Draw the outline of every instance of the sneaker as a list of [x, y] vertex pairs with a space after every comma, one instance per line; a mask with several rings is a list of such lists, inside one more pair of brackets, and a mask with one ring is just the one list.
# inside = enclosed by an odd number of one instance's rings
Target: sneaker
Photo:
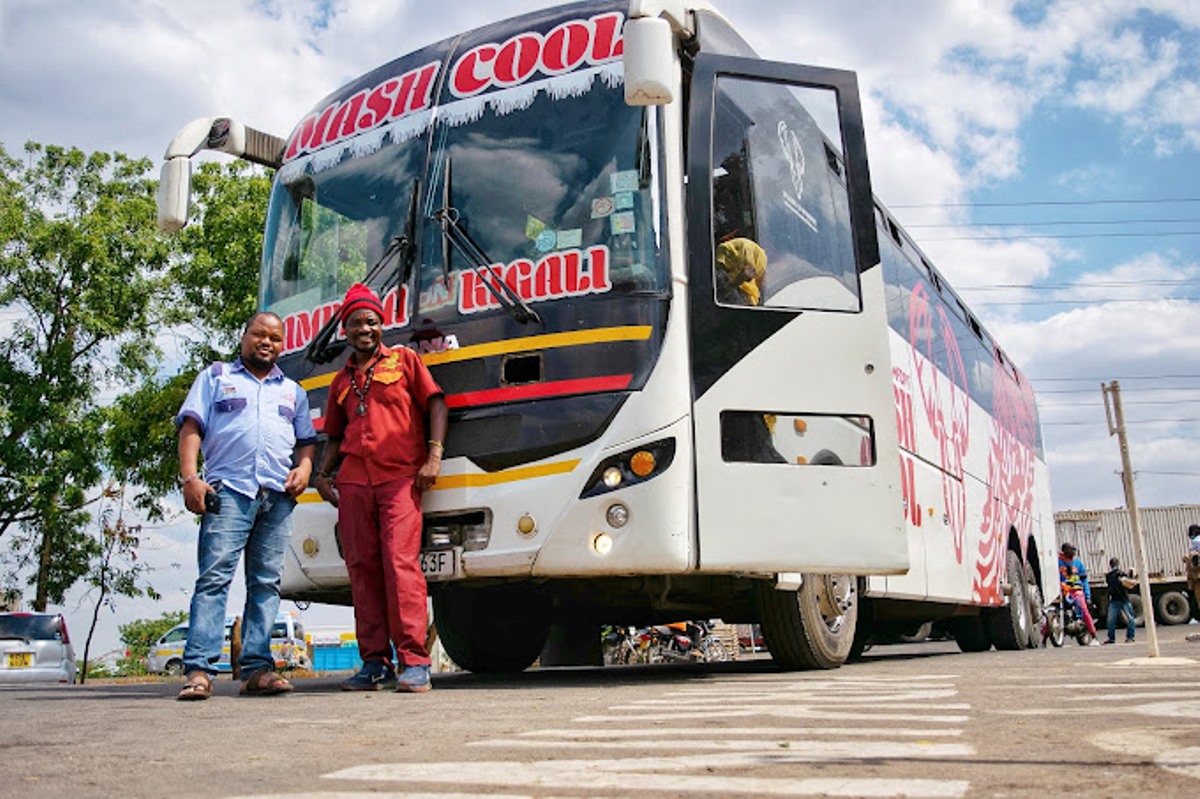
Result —
[[1104, 640], [1106, 641], [1102, 641], [1103, 645], [1109, 645], [1114, 644], [1117, 642], [1114, 640]]
[[1128, 644], [1132, 644], [1135, 643], [1135, 639], [1131, 638], [1127, 638], [1124, 643]]
[[431, 689], [430, 669], [428, 665], [406, 666], [399, 678], [396, 690], [400, 692], [425, 692]]
[[1101, 645], [1099, 641], [1095, 639], [1093, 639], [1089, 642], [1089, 646], [1099, 646]]
[[396, 684], [396, 675], [391, 666], [381, 661], [371, 661], [364, 664], [358, 672], [341, 684], [342, 691], [377, 691], [385, 687], [390, 688]]

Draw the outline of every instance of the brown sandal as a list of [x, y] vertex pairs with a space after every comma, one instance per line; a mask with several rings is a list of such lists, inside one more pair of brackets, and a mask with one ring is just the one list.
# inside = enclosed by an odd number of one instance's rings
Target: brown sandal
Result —
[[267, 669], [261, 669], [252, 673], [242, 685], [240, 691], [240, 695], [250, 695], [263, 696], [287, 693], [294, 690], [292, 685], [285, 679]]
[[176, 698], [181, 701], [194, 701], [207, 699], [212, 693], [212, 681], [208, 674], [202, 671], [193, 671], [188, 673], [186, 682]]

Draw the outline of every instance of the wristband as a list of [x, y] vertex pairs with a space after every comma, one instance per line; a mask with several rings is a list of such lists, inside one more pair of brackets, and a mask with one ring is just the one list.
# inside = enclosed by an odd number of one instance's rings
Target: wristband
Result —
[[193, 474], [186, 477], [180, 476], [178, 479], [178, 485], [181, 487], [186, 486], [190, 482], [194, 480], [199, 478], [199, 474]]
[[444, 447], [442, 442], [438, 440], [432, 440], [432, 439], [427, 442], [429, 449], [436, 449], [440, 451], [444, 451]]

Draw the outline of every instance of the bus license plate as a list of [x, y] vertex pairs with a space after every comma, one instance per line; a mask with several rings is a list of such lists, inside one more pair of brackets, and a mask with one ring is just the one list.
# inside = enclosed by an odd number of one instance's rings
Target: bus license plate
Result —
[[32, 666], [32, 653], [26, 652], [18, 652], [16, 653], [8, 653], [7, 658], [7, 666], [10, 668], [28, 668]]
[[420, 557], [420, 564], [427, 581], [438, 581], [458, 579], [462, 577], [461, 560], [462, 547], [455, 547], [450, 549], [422, 550]]

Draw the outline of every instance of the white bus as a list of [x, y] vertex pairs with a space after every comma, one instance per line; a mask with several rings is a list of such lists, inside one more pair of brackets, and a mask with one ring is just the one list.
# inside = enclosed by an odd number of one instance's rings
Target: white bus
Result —
[[[288, 336], [281, 367], [307, 389], [317, 414], [346, 352], [333, 318], [346, 287], [364, 279], [386, 299], [385, 342], [419, 351], [446, 393], [451, 415], [442, 475], [425, 498], [425, 567], [440, 638], [453, 661], [473, 671], [521, 670], [533, 663], [590, 662], [598, 652], [598, 626], [706, 618], [760, 623], [771, 654], [782, 668], [834, 668], [877, 635], [945, 619], [965, 650], [1033, 646], [1044, 595], [1055, 588], [1054, 531], [1036, 410], [1030, 386], [872, 193], [855, 74], [761, 60], [711, 4], [691, 0], [575, 2], [459, 34], [377, 68], [318, 102], [285, 139], [225, 119], [201, 119], [184, 128], [169, 147], [160, 192], [160, 225], [169, 230], [186, 224], [190, 157], [205, 146], [276, 167], [265, 236], [259, 306], [283, 316]], [[297, 511], [284, 589], [288, 599], [350, 602], [333, 509], [309, 491]], [[724, 268], [755, 251], [766, 272]]]

